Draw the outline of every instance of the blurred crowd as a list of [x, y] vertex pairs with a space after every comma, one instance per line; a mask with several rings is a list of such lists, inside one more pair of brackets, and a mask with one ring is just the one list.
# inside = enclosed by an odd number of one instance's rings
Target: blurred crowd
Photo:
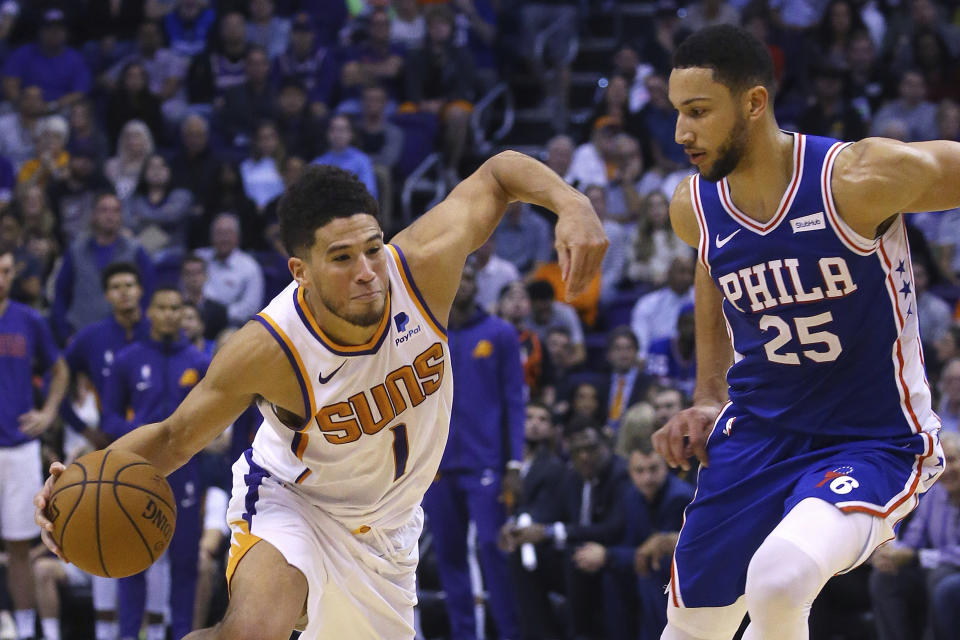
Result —
[[[201, 375], [218, 347], [291, 280], [276, 218], [277, 198], [309, 163], [332, 164], [356, 173], [378, 200], [387, 239], [407, 222], [405, 195], [431, 157], [434, 185], [441, 196], [491, 154], [508, 146], [532, 153], [590, 198], [611, 241], [601, 272], [585, 293], [568, 304], [553, 244], [554, 214], [531, 205], [512, 203], [494, 235], [469, 261], [448, 325], [457, 390], [450, 439], [437, 481], [426, 496], [418, 623], [423, 638], [655, 638], [663, 627], [671, 555], [697, 476], [668, 469], [650, 443], [650, 434], [690, 403], [696, 376], [693, 300], [695, 253], [670, 230], [669, 197], [692, 170], [675, 138], [668, 92], [671, 52], [685, 34], [709, 24], [740, 23], [767, 44], [776, 66], [776, 115], [783, 128], [853, 141], [872, 134], [908, 141], [960, 138], [960, 5], [952, 0], [654, 0], [74, 0], [0, 0], [0, 252], [13, 252], [8, 284], [0, 263], [0, 304], [9, 296], [43, 322], [41, 349], [30, 359], [33, 391], [42, 406], [62, 352], [71, 384], [56, 418], [36, 422], [44, 460], [71, 460], [143, 423], [164, 417]], [[136, 638], [175, 638], [218, 619], [225, 607], [226, 504], [231, 464], [249, 445], [259, 422], [251, 409], [174, 483], [191, 537], [141, 579], [110, 588], [31, 545], [29, 590], [10, 523], [2, 523], [9, 594], [0, 589], [0, 638]], [[882, 639], [957, 638], [960, 591], [960, 477], [948, 471], [893, 543], [882, 548], [866, 566], [831, 582], [813, 609], [813, 638]], [[960, 431], [960, 210], [908, 216], [920, 323], [930, 384], [945, 431]], [[476, 112], [497, 87], [530, 92], [536, 96], [526, 115], [548, 125], [537, 143], [488, 132]], [[138, 397], [151, 371], [177, 372], [166, 396]], [[17, 394], [0, 375], [0, 405]], [[947, 457], [960, 461], [960, 447], [947, 436]], [[14, 347], [0, 339], [0, 364]], [[150, 347], [175, 341], [176, 354]], [[587, 101], [575, 97], [587, 76]]]

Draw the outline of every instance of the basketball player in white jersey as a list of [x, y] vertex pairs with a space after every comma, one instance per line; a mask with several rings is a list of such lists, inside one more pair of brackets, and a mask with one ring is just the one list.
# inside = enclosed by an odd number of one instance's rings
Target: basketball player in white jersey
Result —
[[[452, 386], [444, 326], [468, 255], [487, 241], [510, 201], [523, 200], [557, 212], [556, 242], [569, 296], [577, 296], [599, 269], [608, 240], [588, 200], [540, 162], [517, 152], [503, 152], [485, 162], [444, 200], [385, 245], [376, 216], [377, 204], [354, 175], [332, 167], [311, 167], [285, 194], [277, 211], [294, 281], [219, 351], [205, 376], [169, 419], [137, 429], [113, 444], [147, 458], [165, 475], [178, 468], [232, 423], [250, 403], [256, 401], [265, 419], [252, 446], [234, 465], [234, 491], [227, 517], [233, 533], [228, 572], [231, 601], [222, 623], [190, 634], [189, 639], [286, 640], [294, 627], [304, 629], [303, 638], [397, 639], [414, 637], [415, 571], [422, 512], [419, 505], [438, 468], [448, 433]], [[53, 481], [36, 497], [36, 518], [46, 544], [58, 554], [44, 510]], [[56, 476], [63, 467], [56, 463], [50, 470]]]

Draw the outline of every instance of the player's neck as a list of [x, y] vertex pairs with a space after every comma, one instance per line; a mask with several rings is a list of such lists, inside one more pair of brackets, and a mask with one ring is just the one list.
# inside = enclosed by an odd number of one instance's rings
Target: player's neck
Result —
[[117, 323], [122, 327], [128, 330], [132, 329], [141, 319], [141, 313], [139, 308], [136, 307], [130, 310], [115, 312], [114, 317]]
[[9, 297], [5, 297], [7, 298], [0, 299], [0, 318], [4, 315], [9, 305]]
[[758, 222], [767, 222], [775, 216], [784, 192], [789, 184], [794, 170], [793, 154], [794, 136], [783, 132], [775, 126], [756, 132], [737, 167], [727, 178], [734, 202], [739, 209]]

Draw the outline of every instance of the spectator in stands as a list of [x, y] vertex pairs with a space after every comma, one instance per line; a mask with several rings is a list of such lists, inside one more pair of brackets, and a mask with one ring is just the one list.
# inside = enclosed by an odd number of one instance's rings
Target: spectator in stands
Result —
[[356, 129], [356, 147], [371, 158], [378, 186], [381, 225], [388, 230], [392, 228], [393, 185], [393, 170], [400, 158], [404, 143], [404, 132], [398, 126], [388, 121], [387, 116], [388, 96], [384, 86], [377, 84], [370, 84], [362, 89], [360, 117]]
[[937, 116], [936, 120], [937, 124], [938, 134], [937, 138], [955, 141], [960, 141], [960, 105], [955, 101], [951, 99], [942, 99], [937, 107]]
[[621, 121], [609, 116], [604, 116], [593, 121], [591, 137], [589, 141], [578, 146], [573, 154], [571, 162], [565, 177], [566, 181], [577, 188], [582, 189], [589, 185], [598, 185], [604, 187], [608, 184], [607, 162], [612, 163], [616, 154], [616, 135], [622, 131]]
[[353, 145], [353, 126], [349, 117], [345, 115], [334, 115], [329, 121], [327, 132], [328, 151], [312, 160], [312, 164], [326, 164], [335, 166], [354, 173], [364, 184], [368, 190], [374, 197], [378, 197], [377, 184], [372, 161], [368, 156]]
[[[860, 114], [844, 96], [845, 71], [831, 62], [824, 62], [814, 67], [813, 74], [813, 98], [800, 116], [798, 122], [799, 129], [810, 134], [831, 137], [843, 140], [855, 141], [864, 137], [867, 132], [866, 124]], [[835, 11], [840, 11], [835, 7], [845, 7], [850, 10], [846, 0], [838, 0], [833, 5]]]
[[817, 29], [814, 47], [816, 55], [821, 65], [830, 68], [842, 69], [846, 59], [847, 49], [853, 34], [866, 30], [867, 28], [857, 8], [850, 0], [830, 0], [823, 12]]
[[608, 117], [619, 123], [622, 130], [636, 138], [643, 138], [645, 133], [643, 129], [643, 125], [637, 113], [631, 111], [629, 103], [629, 81], [625, 76], [614, 74], [607, 79], [607, 85], [599, 101], [594, 108], [588, 120], [591, 130], [594, 123], [600, 118]]
[[113, 146], [117, 144], [120, 133], [124, 125], [131, 120], [139, 120], [145, 123], [149, 129], [154, 140], [163, 140], [164, 125], [161, 109], [161, 102], [158, 96], [154, 95], [148, 83], [149, 79], [145, 68], [140, 62], [130, 62], [122, 69], [117, 86], [109, 95], [106, 111], [106, 131]]
[[451, 188], [459, 181], [458, 174], [459, 164], [467, 143], [467, 136], [475, 88], [475, 65], [469, 51], [462, 47], [456, 46], [453, 39], [454, 14], [446, 4], [431, 5], [424, 14], [427, 24], [427, 38], [423, 48], [409, 52], [406, 59], [406, 99], [420, 110], [436, 114], [441, 118], [443, 125], [443, 153], [445, 169], [445, 179]]
[[[4, 490], [0, 535], [8, 556], [6, 580], [12, 602], [17, 635], [21, 638], [34, 638], [36, 623], [33, 568], [29, 558], [31, 543], [37, 534], [30, 518], [32, 507], [29, 495], [43, 484], [39, 438], [54, 422], [69, 381], [69, 371], [58, 350], [46, 322], [37, 311], [9, 299], [14, 273], [14, 257], [10, 248], [0, 248], [0, 337], [0, 398], [0, 445], [3, 456], [0, 468]], [[38, 364], [40, 371], [50, 374], [50, 383], [41, 408], [36, 408], [33, 375]]]
[[646, 370], [649, 375], [654, 377], [661, 386], [675, 388], [692, 397], [695, 385], [696, 367], [695, 354], [694, 308], [692, 303], [680, 308], [677, 319], [676, 335], [655, 340], [650, 344], [646, 361]]
[[645, 295], [638, 300], [631, 313], [631, 326], [639, 341], [639, 353], [641, 358], [645, 359], [650, 345], [657, 339], [675, 335], [678, 313], [682, 307], [693, 302], [693, 287], [694, 263], [691, 258], [677, 257], [671, 262], [667, 277], [667, 285]]
[[619, 429], [621, 419], [628, 408], [646, 399], [652, 379], [642, 368], [638, 359], [638, 342], [629, 325], [613, 328], [607, 335], [606, 361], [611, 373], [605, 377], [605, 385], [601, 392], [606, 401], [607, 413], [605, 422], [606, 428], [616, 433]]
[[477, 289], [476, 300], [478, 305], [489, 312], [494, 312], [502, 289], [510, 283], [521, 279], [521, 275], [514, 265], [496, 254], [496, 245], [495, 236], [491, 236], [473, 255], [476, 269], [476, 283]]
[[207, 280], [207, 262], [200, 256], [193, 254], [188, 254], [184, 259], [181, 266], [180, 281], [180, 290], [183, 296], [184, 303], [192, 306], [197, 309], [204, 327], [204, 337], [208, 340], [214, 340], [228, 325], [227, 307], [224, 305], [205, 296], [204, 291]]
[[526, 527], [517, 527], [507, 532], [508, 539], [516, 546], [529, 542], [535, 544], [551, 539], [558, 547], [566, 550], [566, 570], [567, 602], [572, 630], [577, 638], [605, 639], [612, 629], [606, 629], [605, 616], [597, 614], [605, 610], [601, 576], [581, 570], [575, 563], [575, 548], [591, 542], [606, 546], [614, 544], [623, 537], [627, 516], [622, 507], [629, 488], [629, 478], [623, 461], [613, 455], [598, 426], [584, 420], [568, 426], [566, 435], [567, 445], [573, 469], [558, 490], [561, 503], [560, 516], [556, 522], [538, 522]]
[[53, 181], [49, 186], [47, 192], [52, 209], [59, 223], [59, 230], [63, 237], [71, 239], [88, 228], [94, 201], [98, 193], [109, 190], [111, 186], [99, 168], [94, 149], [88, 142], [75, 142], [68, 147], [69, 159], [65, 170], [59, 179]]
[[[566, 466], [557, 453], [559, 431], [554, 424], [549, 406], [534, 401], [527, 404], [525, 412], [523, 465], [521, 469], [522, 485], [514, 510], [519, 518], [525, 513], [533, 522], [555, 522], [561, 518], [557, 487], [561, 486], [567, 474]], [[510, 563], [517, 601], [517, 608], [521, 633], [520, 638], [531, 640], [538, 638], [558, 638], [563, 635], [561, 622], [556, 618], [548, 593], [562, 590], [564, 579], [562, 559], [554, 545], [547, 541], [536, 544], [534, 551], [534, 565], [523, 562], [520, 552], [512, 542], [510, 535], [517, 522], [514, 517], [501, 528], [500, 547], [510, 553]]]
[[[559, 403], [558, 407], [566, 416], [564, 422], [567, 425], [573, 424], [579, 421], [586, 421], [592, 424], [605, 424], [607, 412], [606, 400], [600, 388], [601, 384], [597, 377], [589, 374], [585, 377], [575, 376], [570, 376], [574, 383], [572, 390], [569, 394], [569, 403], [566, 411], [562, 411], [564, 407], [564, 402]], [[609, 437], [612, 432], [608, 429], [603, 429], [602, 432], [605, 438]], [[561, 390], [561, 398], [565, 395]]]
[[0, 116], [0, 155], [9, 159], [17, 170], [28, 160], [35, 155], [35, 130], [40, 120], [46, 112], [46, 105], [43, 98], [43, 90], [35, 84], [31, 84], [24, 87], [17, 100], [12, 102], [16, 107], [16, 111]]
[[694, 253], [691, 248], [680, 240], [673, 231], [669, 219], [669, 201], [661, 191], [653, 191], [643, 198], [642, 212], [637, 226], [631, 234], [626, 272], [626, 276], [632, 283], [646, 286], [659, 287], [665, 283], [670, 266], [676, 258], [692, 259]]
[[925, 28], [916, 32], [913, 39], [913, 55], [914, 63], [924, 74], [927, 85], [927, 99], [933, 102], [939, 102], [945, 99], [960, 100], [960, 90], [957, 86], [960, 76], [957, 69], [956, 58], [949, 50], [941, 35], [933, 29]]
[[176, 8], [165, 16], [163, 23], [167, 38], [173, 51], [186, 58], [191, 58], [203, 52], [216, 19], [213, 9], [207, 7], [207, 0], [176, 0]]
[[[142, 425], [166, 419], [206, 373], [209, 359], [183, 339], [181, 329], [182, 297], [176, 289], [159, 288], [153, 293], [147, 311], [150, 326], [149, 337], [135, 341], [120, 351], [109, 370], [110, 384], [106, 385], [103, 401], [103, 430], [112, 438], [118, 438]], [[201, 525], [202, 486], [198, 459], [194, 457], [167, 477], [176, 501], [177, 521], [167, 554], [169, 562], [169, 607], [172, 638], [179, 640], [192, 630]], [[118, 624], [120, 638], [137, 638], [144, 618], [147, 586], [145, 572], [119, 580], [117, 598]], [[150, 638], [165, 638], [162, 619], [147, 632]]]
[[212, 358], [214, 349], [215, 341], [205, 338], [206, 329], [201, 315], [197, 307], [190, 303], [184, 302], [181, 311], [181, 328], [187, 342], [208, 358]]
[[126, 123], [121, 130], [116, 147], [116, 154], [108, 159], [104, 167], [104, 174], [110, 182], [119, 198], [126, 200], [135, 190], [147, 159], [154, 153], [154, 141], [149, 129], [146, 124], [138, 120], [133, 120]]
[[456, 10], [455, 24], [457, 28], [455, 40], [469, 50], [475, 63], [475, 69], [478, 85], [484, 92], [492, 88], [498, 81], [498, 65], [497, 44], [500, 37], [498, 25], [498, 15], [501, 10], [499, 3], [489, 0], [461, 0], [453, 4]]
[[689, 161], [682, 147], [674, 139], [674, 129], [675, 113], [668, 97], [666, 78], [658, 74], [652, 74], [645, 80], [650, 99], [639, 114], [648, 136], [654, 164], [663, 174], [689, 169]]
[[685, 408], [684, 398], [682, 393], [677, 389], [669, 387], [661, 387], [652, 391], [652, 403], [654, 410], [654, 418], [655, 428], [659, 428], [666, 424], [671, 418]]
[[41, 119], [36, 128], [37, 140], [34, 157], [26, 161], [21, 167], [17, 177], [19, 183], [36, 184], [45, 188], [51, 181], [60, 179], [64, 177], [69, 160], [69, 154], [66, 149], [66, 145], [69, 135], [69, 126], [65, 118], [57, 114]]
[[260, 309], [263, 303], [263, 277], [261, 268], [249, 254], [239, 249], [241, 234], [240, 222], [235, 214], [222, 213], [214, 219], [210, 232], [212, 247], [197, 250], [196, 254], [207, 261], [208, 279], [203, 290], [205, 296], [219, 302], [227, 307], [229, 323], [235, 326], [241, 326]]
[[0, 156], [0, 210], [4, 209], [9, 205], [13, 198], [14, 190], [17, 185], [15, 170], [11, 162], [2, 156]]
[[536, 331], [527, 326], [527, 320], [530, 314], [530, 299], [524, 284], [515, 280], [501, 289], [497, 310], [499, 316], [513, 325], [518, 335], [525, 382], [531, 399], [553, 402], [553, 391], [549, 359], [544, 346]]
[[629, 232], [625, 226], [609, 218], [607, 213], [606, 190], [602, 185], [588, 185], [582, 190], [588, 198], [601, 221], [609, 243], [603, 262], [601, 272], [600, 295], [600, 301], [604, 303], [609, 302], [614, 296], [624, 276], [629, 248]]
[[283, 80], [278, 92], [276, 115], [276, 122], [281, 141], [287, 154], [305, 158], [316, 157], [325, 145], [325, 126], [313, 113], [308, 102], [308, 96], [303, 84], [294, 76], [289, 76]]
[[[209, 105], [231, 88], [241, 85], [247, 80], [246, 69], [248, 46], [246, 40], [246, 22], [242, 13], [234, 11], [221, 16], [219, 26], [218, 37], [213, 45], [203, 52], [194, 56], [188, 70], [186, 86], [189, 101], [193, 104]], [[193, 3], [198, 0], [186, 0]]]
[[163, 46], [163, 32], [159, 22], [152, 20], [144, 20], [137, 30], [136, 51], [118, 62], [101, 77], [101, 83], [113, 90], [126, 66], [135, 62], [143, 66], [147, 74], [147, 85], [151, 93], [161, 101], [161, 109], [167, 122], [180, 122], [186, 106], [182, 80], [185, 76], [189, 59], [183, 55]]
[[14, 51], [6, 61], [3, 70], [3, 87], [5, 98], [14, 103], [18, 102], [23, 87], [28, 83], [36, 83], [42, 90], [48, 111], [58, 111], [83, 98], [91, 89], [91, 78], [90, 73], [79, 52], [67, 45], [68, 35], [65, 13], [60, 9], [52, 8], [44, 12], [40, 28], [38, 42], [26, 44]]
[[947, 640], [954, 638], [959, 624], [957, 604], [960, 593], [960, 472], [955, 463], [960, 457], [960, 436], [953, 431], [940, 435], [944, 458], [939, 461], [946, 466], [937, 483], [928, 491], [901, 533], [900, 539], [877, 548], [871, 559], [874, 570], [870, 578], [870, 592], [880, 640], [912, 640], [922, 636], [920, 629], [929, 628], [935, 640]]
[[[584, 326], [591, 329], [596, 325], [599, 314], [599, 305], [601, 290], [601, 274], [597, 273], [586, 286], [583, 292], [570, 302]], [[538, 263], [534, 269], [527, 277], [531, 280], [546, 280], [552, 285], [557, 300], [566, 300], [566, 286], [556, 253], [555, 251], [551, 261]]]
[[226, 141], [239, 148], [248, 148], [252, 134], [258, 122], [271, 118], [275, 111], [276, 91], [270, 79], [270, 62], [264, 50], [252, 45], [247, 51], [245, 58], [245, 78], [243, 82], [225, 89], [223, 94], [222, 105], [217, 112], [216, 121]]
[[245, 194], [255, 203], [258, 211], [262, 212], [266, 205], [282, 193], [284, 186], [280, 171], [285, 155], [285, 151], [274, 122], [264, 120], [256, 128], [250, 156], [240, 164], [240, 173]]
[[315, 117], [326, 117], [333, 105], [333, 91], [340, 74], [340, 63], [332, 48], [318, 44], [315, 24], [310, 14], [306, 12], [300, 12], [293, 17], [290, 48], [277, 59], [276, 65], [282, 81], [297, 80], [307, 93], [311, 114]]
[[199, 115], [189, 115], [181, 123], [180, 131], [181, 147], [171, 160], [174, 183], [179, 187], [189, 190], [194, 196], [194, 215], [202, 213], [202, 205], [211, 197], [221, 162], [210, 145], [210, 133], [208, 120]]
[[563, 326], [557, 325], [549, 328], [546, 332], [546, 337], [541, 339], [545, 347], [550, 364], [550, 377], [556, 387], [565, 383], [570, 373], [583, 362], [585, 355], [578, 361], [574, 360], [581, 352], [585, 354], [585, 347], [578, 348], [574, 346], [569, 329]]
[[519, 273], [530, 272], [536, 263], [550, 260], [553, 247], [552, 230], [544, 218], [535, 213], [529, 204], [517, 201], [509, 204], [493, 235], [496, 256], [511, 263]]
[[74, 238], [65, 252], [61, 266], [56, 278], [54, 299], [51, 311], [51, 323], [58, 340], [65, 342], [76, 330], [106, 317], [109, 312], [109, 306], [103, 295], [100, 275], [107, 266], [114, 262], [129, 262], [137, 264], [145, 291], [151, 291], [154, 279], [152, 262], [145, 250], [124, 231], [122, 203], [113, 193], [102, 193], [95, 199], [89, 232], [81, 234]]
[[921, 339], [925, 345], [931, 345], [942, 339], [953, 323], [953, 314], [949, 304], [929, 290], [930, 279], [927, 263], [922, 259], [914, 258], [912, 263], [913, 279], [913, 286], [917, 301], [917, 313]]
[[875, 46], [868, 33], [863, 31], [852, 34], [848, 42], [844, 66], [847, 70], [846, 94], [865, 120], [869, 120], [876, 111], [880, 107], [884, 91], [884, 75], [883, 70], [878, 63]]
[[162, 253], [169, 252], [180, 253], [185, 245], [188, 222], [193, 200], [193, 195], [189, 191], [173, 186], [171, 169], [163, 156], [155, 154], [149, 157], [144, 166], [136, 191], [126, 203], [125, 211], [128, 224], [140, 243], [154, 256], [159, 258]]
[[649, 99], [649, 95], [646, 89], [645, 82], [646, 77], [653, 73], [653, 68], [649, 63], [641, 61], [637, 44], [627, 41], [621, 43], [614, 54], [613, 61], [614, 73], [626, 77], [628, 84], [628, 108], [631, 113], [639, 112]]
[[402, 95], [404, 75], [404, 50], [390, 41], [390, 17], [387, 9], [373, 9], [367, 18], [368, 30], [364, 40], [348, 50], [341, 72], [341, 86], [344, 93], [343, 100], [337, 110], [342, 113], [358, 114], [361, 109], [360, 99], [363, 86], [378, 84], [386, 90], [389, 101], [395, 105]]
[[56, 217], [51, 209], [44, 191], [38, 185], [25, 185], [17, 188], [16, 199], [11, 208], [19, 214], [23, 227], [24, 245], [27, 250], [39, 263], [41, 280], [45, 283], [53, 268], [54, 264], [61, 254], [61, 243], [58, 238], [56, 227]]
[[393, 0], [391, 7], [394, 11], [394, 15], [390, 25], [390, 37], [391, 43], [401, 46], [406, 50], [410, 50], [422, 47], [426, 37], [426, 22], [421, 9], [420, 3], [415, 0]]
[[247, 41], [252, 45], [262, 48], [271, 60], [275, 59], [286, 51], [290, 42], [291, 26], [290, 20], [275, 15], [275, 5], [273, 0], [249, 0], [249, 11], [250, 17], [247, 23]]
[[224, 161], [220, 164], [207, 200], [204, 204], [202, 215], [193, 219], [193, 228], [190, 247], [194, 249], [209, 244], [209, 229], [215, 217], [221, 213], [228, 212], [235, 214], [239, 219], [244, 232], [241, 242], [241, 247], [258, 249], [263, 247], [262, 233], [264, 224], [268, 218], [265, 212], [259, 212], [254, 202], [246, 195], [239, 169], [232, 162]]
[[638, 440], [649, 440], [655, 430], [655, 412], [652, 405], [647, 401], [635, 403], [628, 408], [621, 419], [620, 427], [617, 433], [615, 449], [615, 453], [625, 459], [629, 460], [631, 446]]
[[559, 175], [567, 178], [570, 174], [570, 169], [576, 146], [572, 138], [566, 135], [557, 135], [549, 140], [545, 148], [545, 153], [544, 162]]
[[475, 638], [474, 597], [471, 587], [467, 543], [469, 522], [473, 521], [476, 528], [476, 546], [485, 584], [491, 603], [490, 610], [502, 638], [517, 638], [515, 602], [506, 559], [497, 546], [498, 533], [506, 519], [501, 496], [505, 489], [518, 489], [524, 434], [524, 383], [517, 334], [511, 325], [481, 309], [475, 298], [477, 291], [474, 266], [468, 262], [451, 309], [448, 330], [453, 375], [461, 384], [453, 396], [449, 441], [441, 461], [437, 477], [424, 496], [423, 507], [428, 518], [436, 547], [437, 567], [446, 597], [445, 601], [452, 638]]
[[738, 9], [730, 2], [723, 0], [700, 0], [691, 4], [686, 7], [686, 14], [680, 21], [680, 29], [692, 33], [705, 27], [721, 24], [729, 24], [737, 26], [741, 23]]
[[638, 140], [627, 133], [620, 133], [614, 138], [615, 149], [614, 160], [611, 167], [612, 173], [605, 188], [605, 199], [608, 219], [626, 226], [627, 233], [632, 229], [642, 210], [642, 200], [637, 188], [644, 171], [642, 152]]
[[582, 569], [595, 571], [604, 568], [605, 603], [608, 625], [620, 633], [609, 637], [633, 640], [657, 640], [666, 624], [667, 597], [662, 586], [670, 580], [670, 561], [683, 521], [683, 512], [695, 493], [693, 487], [669, 473], [666, 463], [660, 455], [654, 451], [650, 439], [636, 439], [630, 444], [627, 458], [632, 487], [627, 493], [622, 507], [627, 516], [626, 530], [622, 539], [607, 548], [594, 542], [583, 545], [575, 554], [575, 560]]
[[531, 315], [529, 321], [530, 326], [536, 330], [542, 339], [549, 344], [547, 337], [548, 332], [555, 326], [565, 327], [569, 334], [572, 350], [569, 360], [569, 366], [575, 366], [583, 362], [586, 357], [586, 350], [583, 329], [580, 320], [575, 311], [570, 305], [556, 300], [554, 287], [548, 282], [542, 280], [529, 282], [527, 289], [531, 302]]
[[960, 358], [955, 356], [945, 362], [941, 370], [938, 388], [940, 395], [940, 403], [936, 414], [940, 417], [944, 431], [951, 431], [960, 433]]
[[920, 70], [908, 69], [900, 76], [898, 88], [898, 98], [887, 103], [876, 114], [872, 122], [871, 135], [881, 135], [892, 121], [901, 121], [907, 125], [907, 142], [930, 140], [936, 138], [936, 106], [926, 99], [926, 82]]
[[39, 261], [26, 249], [22, 226], [19, 216], [12, 210], [8, 208], [0, 211], [0, 246], [12, 251], [14, 258], [14, 277], [10, 294], [10, 298], [23, 304], [39, 309], [43, 308], [42, 299], [42, 287], [40, 266]]
[[931, 0], [912, 0], [902, 6], [901, 11], [893, 15], [883, 37], [883, 52], [886, 59], [902, 64], [910, 60], [914, 35], [923, 30], [934, 30], [943, 40], [947, 46], [951, 55], [956, 56], [960, 51], [960, 29], [949, 21], [945, 14], [945, 7]]
[[70, 132], [68, 150], [72, 155], [74, 147], [82, 147], [91, 150], [97, 166], [97, 172], [102, 174], [100, 167], [110, 154], [111, 145], [96, 120], [93, 105], [89, 100], [82, 100], [75, 103], [70, 109], [68, 120]]

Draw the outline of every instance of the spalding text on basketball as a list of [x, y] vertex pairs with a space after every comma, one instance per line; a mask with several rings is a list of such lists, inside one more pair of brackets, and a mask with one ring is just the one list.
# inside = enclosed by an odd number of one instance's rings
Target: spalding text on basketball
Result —
[[153, 499], [150, 499], [147, 504], [141, 517], [149, 521], [160, 531], [164, 538], [168, 538], [172, 535], [173, 527], [171, 522], [166, 513], [162, 510], [160, 506], [155, 503]]

